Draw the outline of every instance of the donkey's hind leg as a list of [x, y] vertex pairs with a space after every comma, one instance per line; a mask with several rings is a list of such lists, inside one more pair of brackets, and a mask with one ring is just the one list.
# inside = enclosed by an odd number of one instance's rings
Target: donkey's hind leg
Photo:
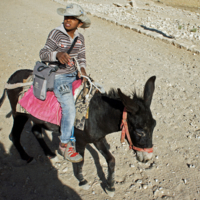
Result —
[[99, 151], [105, 158], [107, 162], [108, 166], [108, 172], [107, 183], [107, 187], [105, 189], [109, 196], [113, 197], [114, 195], [115, 190], [114, 183], [115, 182], [114, 177], [115, 162], [115, 158], [113, 156], [109, 151], [104, 142], [105, 140], [105, 138], [100, 141], [95, 143], [94, 144]]
[[34, 135], [39, 143], [44, 152], [45, 155], [50, 159], [55, 157], [57, 155], [51, 151], [45, 142], [43, 138], [42, 129], [40, 125], [34, 124], [32, 128], [32, 131]]
[[22, 114], [18, 114], [12, 119], [14, 120], [12, 130], [10, 135], [10, 139], [14, 142], [13, 143], [20, 155], [20, 156], [22, 159], [27, 161], [27, 163], [30, 163], [33, 159], [33, 157], [30, 157], [24, 150], [20, 143], [20, 137], [23, 129], [28, 119], [28, 117], [26, 115]]
[[76, 144], [76, 150], [83, 158], [83, 160], [81, 162], [77, 163], [73, 163], [73, 169], [75, 177], [79, 180], [79, 185], [82, 189], [87, 190], [88, 190], [90, 186], [89, 187], [88, 183], [86, 179], [85, 180], [82, 173], [82, 169], [84, 162], [84, 153], [86, 145], [85, 144], [80, 146]]

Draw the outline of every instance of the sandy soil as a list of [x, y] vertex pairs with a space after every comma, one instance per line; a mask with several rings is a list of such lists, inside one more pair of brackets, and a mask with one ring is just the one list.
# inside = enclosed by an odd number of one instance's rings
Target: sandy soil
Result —
[[163, 3], [168, 6], [172, 6], [174, 7], [183, 9], [188, 10], [194, 12], [200, 12], [200, 1], [198, 0], [188, 0], [190, 1], [186, 0], [153, 0], [153, 1], [158, 3], [158, 4], [162, 3], [161, 4]]
[[[90, 16], [92, 23], [91, 28], [79, 31], [85, 35], [87, 52], [87, 71], [93, 79], [103, 85], [107, 92], [111, 87], [118, 88], [129, 95], [135, 88], [137, 92], [142, 93], [146, 80], [153, 75], [157, 75], [156, 87], [151, 107], [153, 116], [158, 121], [153, 135], [154, 147], [154, 157], [150, 162], [143, 164], [137, 162], [132, 151], [128, 151], [128, 145], [121, 146], [120, 141], [120, 131], [107, 136], [107, 140], [110, 145], [110, 150], [116, 158], [116, 192], [114, 198], [118, 200], [125, 199], [168, 199], [187, 200], [200, 199], [200, 185], [199, 181], [200, 175], [200, 108], [199, 103], [200, 93], [199, 70], [200, 56], [192, 53], [121, 27], [94, 17]], [[4, 117], [11, 110], [7, 99], [0, 110], [0, 199], [4, 200], [63, 199], [104, 200], [111, 199], [104, 191], [101, 186], [101, 182], [105, 183], [105, 179], [107, 172], [107, 165], [105, 160], [97, 151], [92, 144], [88, 145], [85, 155], [85, 163], [83, 169], [86, 178], [91, 186], [89, 190], [85, 191], [79, 188], [78, 182], [74, 176], [71, 163], [64, 161], [59, 155], [54, 161], [49, 161], [44, 155], [39, 145], [30, 131], [30, 122], [25, 128], [22, 135], [21, 142], [28, 153], [35, 157], [36, 163], [29, 165], [23, 163], [8, 137], [12, 127], [13, 119]], [[32, 69], [35, 63], [39, 58], [39, 51], [43, 46], [50, 31], [62, 22], [62, 18], [56, 12], [56, 8], [63, 6], [55, 2], [47, 0], [36, 0], [32, 1], [20, 0], [1, 0], [0, 5], [1, 16], [0, 21], [0, 35], [1, 41], [0, 58], [1, 64], [0, 79], [1, 83], [0, 89], [3, 93], [4, 84], [13, 72], [19, 69]], [[58, 135], [46, 131], [45, 140], [54, 152], [58, 144]]]

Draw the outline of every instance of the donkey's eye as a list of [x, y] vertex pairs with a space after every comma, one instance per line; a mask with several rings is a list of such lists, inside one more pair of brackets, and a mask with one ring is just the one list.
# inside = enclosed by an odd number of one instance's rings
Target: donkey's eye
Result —
[[143, 129], [136, 129], [136, 134], [140, 136], [141, 137], [145, 137], [146, 134], [145, 133]]

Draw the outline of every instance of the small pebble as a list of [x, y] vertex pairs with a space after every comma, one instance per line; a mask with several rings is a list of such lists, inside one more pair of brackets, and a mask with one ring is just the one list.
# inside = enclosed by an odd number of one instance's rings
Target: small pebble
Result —
[[187, 164], [188, 168], [195, 168], [195, 165], [191, 164]]
[[143, 180], [139, 179], [134, 182], [138, 183], [142, 183], [142, 181]]
[[68, 171], [68, 167], [66, 167], [61, 171], [66, 172]]
[[148, 186], [147, 185], [143, 185], [143, 189], [147, 189]]
[[186, 179], [182, 179], [182, 180], [186, 185], [187, 181]]

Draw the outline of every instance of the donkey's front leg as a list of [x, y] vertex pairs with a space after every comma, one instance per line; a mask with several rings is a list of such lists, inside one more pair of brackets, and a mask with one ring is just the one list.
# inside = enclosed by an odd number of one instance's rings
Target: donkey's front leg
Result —
[[114, 184], [115, 181], [114, 176], [115, 160], [115, 159], [111, 153], [109, 151], [106, 146], [104, 142], [106, 140], [104, 139], [100, 141], [95, 143], [94, 144], [99, 151], [105, 158], [107, 162], [108, 166], [108, 172], [107, 183], [107, 187], [105, 189], [109, 196], [112, 197], [114, 196], [115, 189]]
[[77, 144], [76, 145], [76, 150], [83, 158], [83, 160], [81, 162], [77, 163], [73, 163], [73, 169], [75, 177], [79, 180], [79, 185], [82, 189], [87, 190], [88, 190], [90, 186], [89, 185], [86, 179], [85, 180], [82, 173], [82, 169], [84, 162], [84, 153], [86, 145], [81, 146]]

